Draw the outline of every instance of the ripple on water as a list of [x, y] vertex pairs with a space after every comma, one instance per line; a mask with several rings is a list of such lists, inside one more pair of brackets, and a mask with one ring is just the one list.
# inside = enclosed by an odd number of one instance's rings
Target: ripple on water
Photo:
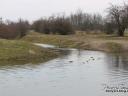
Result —
[[[82, 51], [75, 50], [71, 50], [68, 55], [46, 62], [47, 63], [38, 64], [34, 66], [30, 64], [21, 66], [14, 66], [8, 67], [10, 66], [4, 66], [4, 68], [0, 68], [0, 96], [10, 96], [10, 94], [13, 96], [37, 96], [37, 95], [34, 94], [38, 94], [38, 96], [84, 96], [86, 95], [91, 96], [111, 96], [107, 94], [101, 89], [105, 88], [102, 86], [108, 86], [106, 85], [115, 86], [127, 86], [128, 84], [128, 72], [126, 63], [126, 58], [124, 63], [122, 57], [118, 58], [117, 58], [112, 55], [101, 52], [93, 51], [86, 51], [80, 50]], [[125, 96], [120, 93], [117, 95], [121, 96]]]

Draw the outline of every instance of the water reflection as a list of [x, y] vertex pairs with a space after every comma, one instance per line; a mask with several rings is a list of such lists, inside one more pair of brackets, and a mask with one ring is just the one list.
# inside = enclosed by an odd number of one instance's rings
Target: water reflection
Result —
[[122, 70], [128, 71], [128, 54], [108, 54], [106, 57], [106, 62], [107, 62], [111, 64], [108, 64], [109, 68], [113, 69], [114, 68]]
[[[5, 63], [7, 62], [0, 63], [0, 92], [0, 96], [124, 96], [128, 95], [128, 93], [107, 93], [103, 90], [104, 86], [101, 85], [110, 86], [115, 86], [123, 84], [121, 85], [127, 86], [128, 78], [128, 59], [127, 55], [121, 54], [109, 54], [101, 52], [94, 51], [74, 50], [70, 50], [68, 54], [69, 55], [62, 56], [53, 60], [43, 63], [39, 63], [39, 61], [36, 65], [36, 61], [33, 65], [32, 63], [27, 64], [23, 62], [19, 62], [22, 64], [16, 63]], [[11, 68], [9, 67], [7, 66], [11, 66]]]
[[44, 62], [44, 60], [40, 60], [42, 59], [38, 60], [40, 59], [36, 60], [29, 60], [31, 61], [27, 60], [28, 61], [24, 60], [1, 60], [0, 63], [0, 70], [5, 69], [10, 69], [16, 67], [23, 67], [31, 64], [31, 67], [33, 65], [37, 65], [41, 63], [42, 62]]

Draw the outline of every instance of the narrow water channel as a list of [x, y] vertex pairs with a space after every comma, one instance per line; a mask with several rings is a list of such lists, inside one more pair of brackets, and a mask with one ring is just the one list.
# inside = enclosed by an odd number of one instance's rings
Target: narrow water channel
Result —
[[41, 63], [36, 65], [30, 64], [23, 65], [5, 66], [0, 66], [0, 96], [127, 96], [128, 92], [106, 92], [106, 90], [111, 90], [109, 89], [117, 88], [128, 87], [128, 60], [127, 56], [118, 55], [110, 54], [105, 53], [96, 51], [72, 50], [70, 50], [68, 55], [62, 56], [53, 60], [49, 61], [45, 63]]

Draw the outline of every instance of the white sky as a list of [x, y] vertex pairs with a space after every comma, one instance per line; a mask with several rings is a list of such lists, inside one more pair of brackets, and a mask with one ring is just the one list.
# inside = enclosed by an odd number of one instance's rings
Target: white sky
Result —
[[27, 19], [31, 21], [39, 18], [43, 16], [50, 16], [50, 15], [59, 13], [64, 12], [68, 15], [69, 14], [72, 12], [76, 11], [77, 9], [81, 9], [85, 12], [87, 12], [91, 13], [96, 12], [103, 13], [105, 10], [109, 5], [109, 3], [117, 4], [124, 3], [122, 2], [127, 0], [0, 0], [0, 17], [5, 18], [3, 19], [17, 20], [19, 18]]

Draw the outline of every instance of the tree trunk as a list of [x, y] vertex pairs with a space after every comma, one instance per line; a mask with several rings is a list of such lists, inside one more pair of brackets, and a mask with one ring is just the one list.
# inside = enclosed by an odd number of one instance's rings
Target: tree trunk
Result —
[[123, 37], [124, 35], [125, 28], [119, 28], [118, 31], [118, 36]]

